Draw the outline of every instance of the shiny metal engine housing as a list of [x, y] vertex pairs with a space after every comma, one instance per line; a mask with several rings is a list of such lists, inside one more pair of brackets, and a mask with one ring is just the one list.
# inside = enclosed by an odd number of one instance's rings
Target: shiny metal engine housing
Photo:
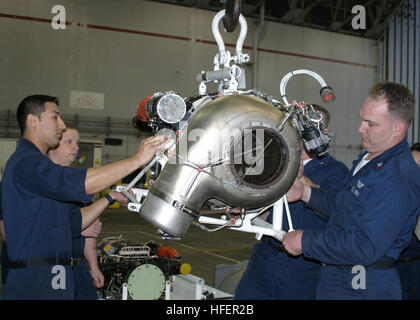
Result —
[[299, 133], [290, 121], [286, 121], [279, 132], [279, 126], [285, 118], [284, 113], [265, 100], [249, 94], [235, 94], [215, 98], [201, 106], [192, 116], [185, 130], [180, 133], [176, 153], [164, 167], [157, 180], [149, 189], [149, 193], [140, 210], [140, 215], [149, 222], [172, 236], [183, 236], [193, 221], [198, 219], [200, 210], [205, 202], [210, 199], [216, 199], [233, 207], [248, 209], [259, 208], [270, 205], [282, 197], [293, 183], [299, 167], [301, 146]]

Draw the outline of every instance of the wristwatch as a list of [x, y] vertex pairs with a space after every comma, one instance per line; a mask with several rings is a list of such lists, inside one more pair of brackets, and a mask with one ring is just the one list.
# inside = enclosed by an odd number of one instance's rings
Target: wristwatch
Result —
[[111, 205], [115, 203], [116, 201], [117, 200], [113, 199], [108, 193], [104, 195], [104, 199], [105, 197], [109, 203], [109, 205]]

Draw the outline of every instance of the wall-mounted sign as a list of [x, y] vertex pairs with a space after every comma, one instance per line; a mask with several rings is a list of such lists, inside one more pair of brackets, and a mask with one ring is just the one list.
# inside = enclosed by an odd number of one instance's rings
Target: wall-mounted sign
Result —
[[102, 93], [89, 92], [77, 91], [71, 91], [70, 104], [71, 108], [94, 109], [99, 110], [103, 110], [104, 108], [104, 94]]

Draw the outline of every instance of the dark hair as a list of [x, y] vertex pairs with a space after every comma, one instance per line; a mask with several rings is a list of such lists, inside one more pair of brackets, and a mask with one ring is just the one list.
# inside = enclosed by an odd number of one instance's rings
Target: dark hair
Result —
[[414, 105], [415, 99], [413, 93], [406, 87], [400, 84], [396, 83], [387, 82], [383, 82], [377, 84], [371, 89], [369, 94], [369, 98], [375, 100], [385, 99], [388, 104], [388, 110], [393, 117], [401, 120], [405, 122], [409, 126], [413, 119], [414, 115]]
[[410, 148], [411, 151], [415, 151], [420, 152], [420, 143], [414, 143]]
[[323, 124], [324, 128], [328, 128], [328, 127], [330, 120], [330, 114], [323, 106], [315, 104], [312, 104], [313, 108], [318, 112], [321, 112], [323, 115]]
[[33, 95], [29, 96], [22, 100], [17, 109], [16, 115], [18, 123], [22, 136], [26, 128], [26, 120], [28, 115], [31, 114], [35, 115], [39, 118], [42, 113], [45, 112], [45, 103], [50, 102], [54, 103], [58, 106], [59, 102], [57, 97], [50, 96], [46, 95]]

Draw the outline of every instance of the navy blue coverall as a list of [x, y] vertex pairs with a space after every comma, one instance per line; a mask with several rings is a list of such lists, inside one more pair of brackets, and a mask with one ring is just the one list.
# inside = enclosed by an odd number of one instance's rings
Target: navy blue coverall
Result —
[[[407, 141], [403, 141], [371, 160], [354, 175], [349, 174], [342, 189], [337, 193], [326, 192], [321, 189], [313, 189], [308, 205], [322, 213], [331, 215], [325, 230], [304, 230], [302, 238], [302, 249], [304, 257], [316, 259], [325, 263], [321, 268], [317, 294], [317, 299], [401, 299], [401, 290], [400, 279], [396, 267], [392, 265], [399, 257], [403, 249], [410, 243], [420, 206], [420, 171], [413, 159]], [[359, 162], [355, 161], [354, 166]]]
[[[98, 298], [96, 287], [94, 286], [93, 279], [90, 273], [87, 261], [84, 259], [85, 239], [86, 238], [80, 235], [76, 237], [73, 237], [72, 242], [73, 253], [72, 254], [73, 258], [81, 259], [80, 263], [73, 267], [74, 278], [75, 282], [75, 300], [97, 300]], [[76, 211], [80, 210], [80, 206], [76, 205], [71, 209]]]
[[75, 283], [75, 300], [97, 300], [98, 298], [96, 287], [94, 286], [93, 279], [90, 273], [87, 261], [82, 258], [84, 257], [85, 237], [81, 236], [73, 239], [73, 257], [83, 260], [73, 268]]
[[409, 245], [402, 253], [397, 263], [397, 267], [401, 281], [402, 292], [402, 296], [403, 300], [420, 300], [420, 242], [416, 235], [412, 234], [412, 239]]
[[[5, 282], [7, 277], [8, 269], [8, 265], [7, 267], [8, 262], [7, 255], [7, 242], [2, 241], [2, 245], [0, 261], [1, 265], [1, 282], [3, 286]], [[0, 220], [3, 220], [3, 217], [1, 205], [1, 191], [0, 193]], [[0, 190], [1, 188], [1, 181], [0, 183]]]
[[[60, 265], [60, 261], [67, 260], [72, 256], [72, 238], [80, 235], [82, 218], [79, 210], [70, 210], [71, 202], [77, 201], [86, 202], [92, 197], [86, 194], [85, 187], [86, 169], [77, 169], [56, 165], [31, 142], [22, 138], [15, 152], [9, 159], [3, 175], [1, 187], [3, 216], [7, 238], [9, 264], [14, 263], [26, 263], [27, 267], [10, 269], [3, 290], [3, 299], [74, 299], [74, 280], [72, 267], [68, 265]], [[55, 259], [56, 265], [42, 263], [35, 266], [30, 263], [34, 261], [43, 261]]]
[[[279, 299], [315, 299], [315, 295], [319, 271], [321, 264], [317, 261], [300, 256], [294, 257], [282, 250], [282, 243], [271, 237], [264, 237], [262, 241], [255, 245], [246, 270], [236, 290], [235, 299]], [[304, 166], [304, 174], [322, 188], [339, 191], [349, 170], [346, 166], [329, 155], [312, 159], [312, 160]], [[302, 201], [289, 204], [294, 229], [324, 229], [327, 223], [327, 219], [305, 207]], [[289, 228], [287, 220], [284, 216], [282, 229], [287, 231]], [[272, 223], [272, 211], [266, 221]]]

